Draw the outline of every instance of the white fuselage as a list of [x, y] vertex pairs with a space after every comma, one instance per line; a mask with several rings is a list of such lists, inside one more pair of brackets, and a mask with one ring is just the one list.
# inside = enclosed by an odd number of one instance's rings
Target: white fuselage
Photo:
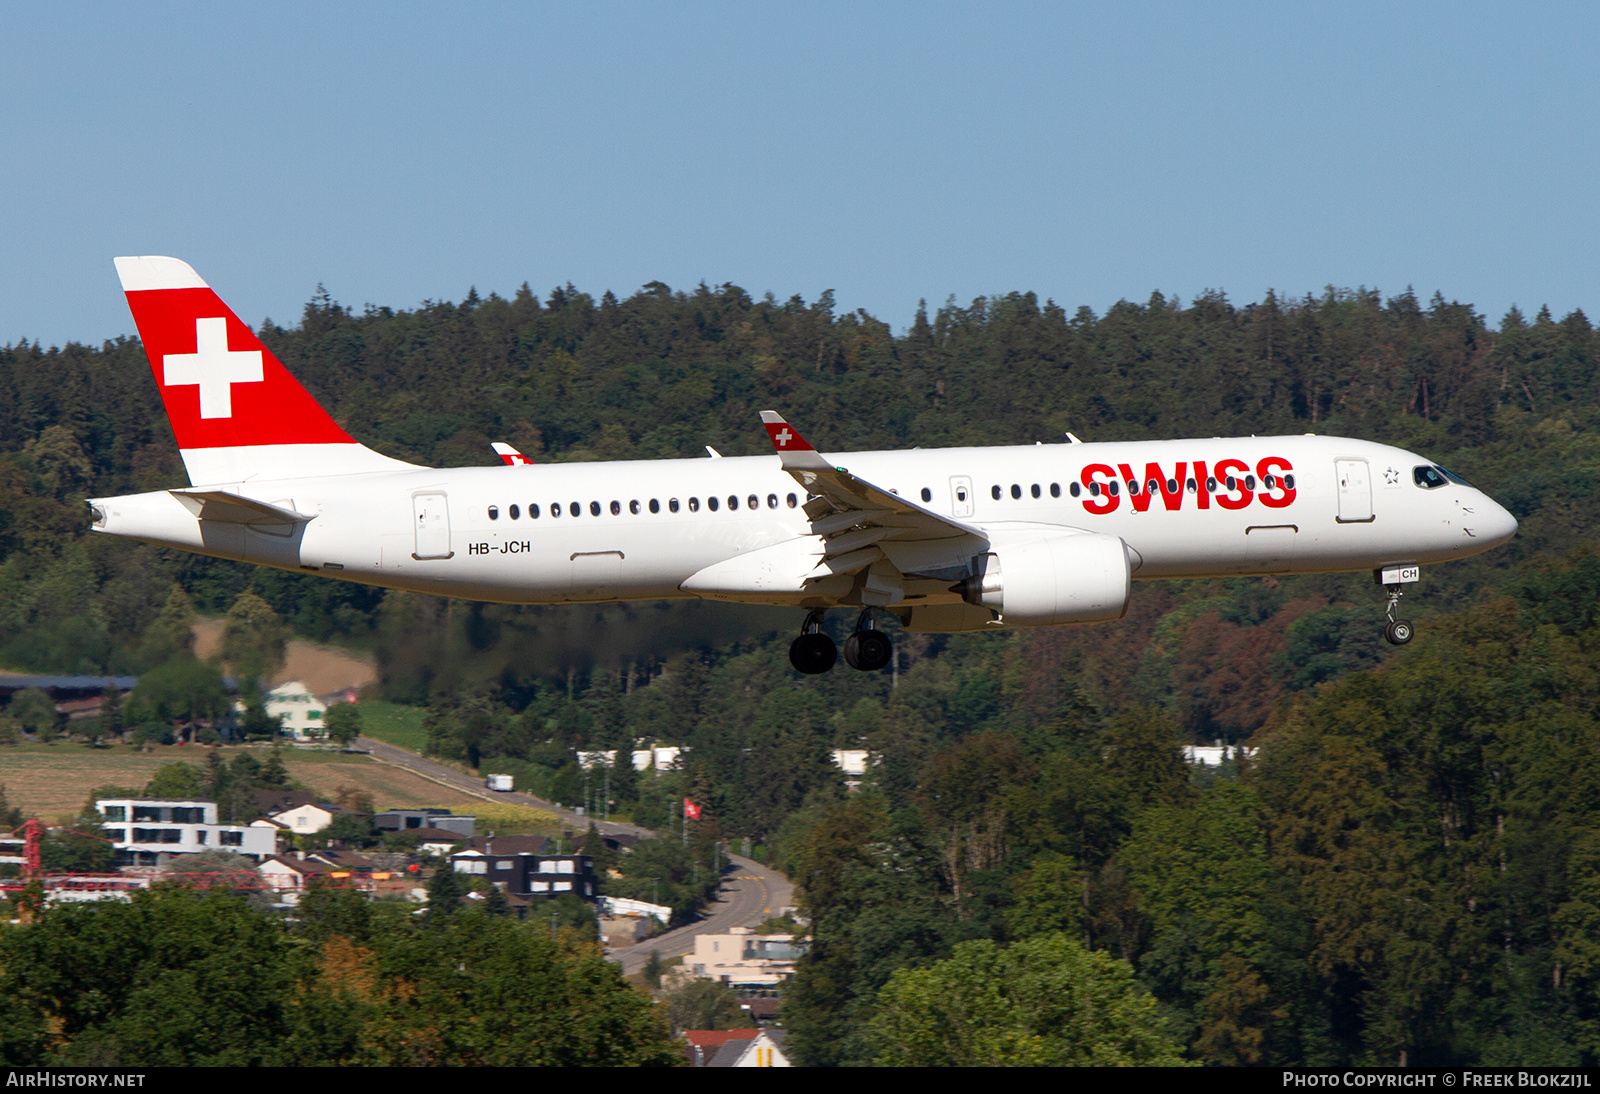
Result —
[[[311, 517], [301, 525], [254, 525], [200, 520], [169, 491], [96, 500], [97, 530], [221, 557], [433, 594], [515, 604], [692, 597], [817, 607], [853, 603], [845, 579], [752, 592], [747, 583], [724, 590], [690, 578], [748, 553], [814, 539], [802, 508], [807, 494], [772, 456], [411, 470], [224, 484], [233, 493]], [[1476, 554], [1510, 539], [1516, 520], [1482, 492], [1453, 480], [1429, 489], [1415, 481], [1414, 470], [1431, 462], [1381, 443], [1308, 435], [1296, 436], [863, 452], [828, 456], [830, 463], [977, 530], [991, 540], [1055, 529], [1108, 533], [1126, 541], [1135, 579], [1371, 570], [1385, 565], [1435, 563]], [[912, 577], [926, 565], [903, 562], [906, 603], [958, 603], [947, 576]], [[1232, 492], [1219, 465], [1236, 475]]]

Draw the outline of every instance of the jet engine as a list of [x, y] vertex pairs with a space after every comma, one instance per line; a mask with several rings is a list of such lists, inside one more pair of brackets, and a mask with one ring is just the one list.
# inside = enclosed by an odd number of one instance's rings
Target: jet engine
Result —
[[1048, 535], [1024, 540], [995, 542], [991, 551], [973, 559], [973, 575], [953, 587], [969, 603], [998, 611], [1002, 623], [1019, 626], [1044, 626], [1117, 620], [1125, 614], [1130, 598], [1132, 569], [1126, 545], [1119, 536], [1086, 533], [1070, 535]]

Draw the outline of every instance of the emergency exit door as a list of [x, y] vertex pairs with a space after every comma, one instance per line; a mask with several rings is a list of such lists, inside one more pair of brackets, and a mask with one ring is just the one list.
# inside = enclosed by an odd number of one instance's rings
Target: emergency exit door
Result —
[[1336, 478], [1338, 486], [1338, 510], [1337, 523], [1354, 523], [1371, 522], [1374, 518], [1372, 495], [1368, 463], [1363, 459], [1336, 459]]
[[950, 483], [951, 491], [952, 515], [956, 517], [971, 517], [974, 511], [973, 504], [972, 483], [970, 478], [966, 476], [956, 476], [951, 478]]
[[450, 529], [446, 495], [442, 492], [417, 494], [413, 496], [415, 545], [413, 558], [420, 560], [450, 558], [453, 554], [450, 543]]

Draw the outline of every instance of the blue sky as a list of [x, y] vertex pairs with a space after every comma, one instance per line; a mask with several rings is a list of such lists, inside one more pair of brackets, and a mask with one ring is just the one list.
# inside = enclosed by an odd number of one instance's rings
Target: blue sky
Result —
[[1359, 285], [1471, 301], [1495, 323], [1511, 304], [1600, 315], [1597, 227], [1600, 97], [1594, 54], [1600, 6], [1572, 4], [957, 4], [145, 4], [0, 7], [0, 126], [8, 165], [0, 175], [0, 343], [96, 341], [133, 330], [109, 260], [120, 253], [172, 254], [190, 261], [247, 322], [294, 322], [319, 281], [342, 303], [396, 305], [566, 283], [625, 296], [652, 279], [685, 289], [703, 281], [814, 299], [823, 289], [903, 329], [918, 303], [1029, 289], [1072, 308], [1220, 288], [1237, 302]]

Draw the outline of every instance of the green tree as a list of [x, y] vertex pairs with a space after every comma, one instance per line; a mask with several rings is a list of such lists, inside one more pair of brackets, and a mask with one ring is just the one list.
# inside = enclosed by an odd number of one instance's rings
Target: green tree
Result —
[[144, 796], [171, 799], [200, 799], [204, 793], [202, 772], [195, 766], [181, 761], [177, 761], [161, 766], [144, 789]]
[[268, 679], [282, 662], [286, 639], [286, 630], [279, 616], [265, 600], [251, 592], [243, 592], [235, 600], [226, 615], [221, 652], [223, 659], [232, 666], [236, 676], [254, 680]]
[[328, 706], [323, 719], [325, 729], [329, 737], [344, 747], [349, 747], [362, 732], [362, 714], [358, 705], [353, 703], [336, 703]]
[[161, 611], [146, 630], [140, 649], [141, 656], [149, 666], [159, 665], [185, 655], [192, 655], [194, 646], [193, 629], [196, 617], [190, 597], [181, 586], [175, 584], [171, 587]]
[[750, 1020], [741, 1008], [735, 995], [727, 986], [715, 980], [695, 979], [667, 994], [667, 1010], [675, 1033], [690, 1029], [707, 1030], [749, 1028]]
[[1003, 948], [985, 940], [959, 944], [951, 957], [924, 969], [899, 970], [878, 994], [878, 1012], [871, 1029], [879, 1047], [878, 1064], [888, 1066], [1184, 1066], [1180, 1045], [1169, 1035], [1154, 999], [1138, 983], [1130, 966], [1105, 954], [1089, 951], [1065, 935], [1035, 937]]
[[52, 698], [43, 689], [29, 688], [16, 693], [11, 700], [7, 709], [8, 714], [26, 731], [33, 734], [42, 740], [49, 740], [54, 736], [62, 719]]

